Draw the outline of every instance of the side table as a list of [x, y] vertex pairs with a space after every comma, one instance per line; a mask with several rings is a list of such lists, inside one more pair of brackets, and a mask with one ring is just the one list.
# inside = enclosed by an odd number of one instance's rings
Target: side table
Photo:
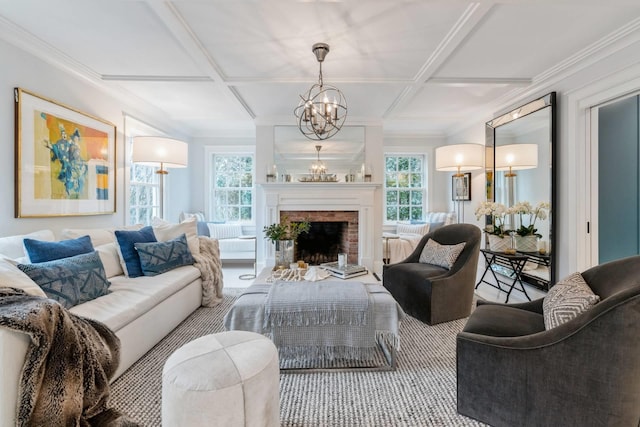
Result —
[[387, 234], [383, 234], [382, 238], [383, 240], [383, 247], [384, 245], [383, 252], [383, 264], [389, 264], [390, 262], [390, 255], [389, 240], [399, 239], [399, 235]]
[[257, 237], [255, 236], [242, 236], [239, 238], [244, 239], [253, 239], [254, 241], [254, 257], [253, 262], [254, 270], [253, 274], [249, 273], [243, 274], [239, 276], [239, 279], [244, 280], [251, 280], [256, 278], [257, 274]]
[[[486, 261], [486, 269], [475, 287], [476, 290], [480, 284], [484, 283], [495, 288], [507, 293], [505, 303], [508, 303], [510, 295], [514, 288], [524, 293], [527, 299], [531, 301], [522, 281], [521, 275], [525, 265], [529, 258], [527, 255], [512, 255], [502, 252], [498, 252], [485, 249], [480, 250]], [[494, 265], [501, 265], [510, 268], [513, 272], [511, 284], [499, 279], [492, 267]], [[486, 280], [485, 277], [489, 270], [493, 276], [496, 283], [495, 284]], [[516, 288], [516, 284], [519, 284], [519, 288]], [[506, 288], [501, 287], [505, 284]]]

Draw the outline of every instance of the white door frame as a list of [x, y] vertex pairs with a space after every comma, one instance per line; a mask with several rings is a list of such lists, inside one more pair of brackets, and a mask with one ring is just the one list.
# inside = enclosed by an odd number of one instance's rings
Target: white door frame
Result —
[[[597, 167], [597, 122], [592, 116], [594, 107], [598, 107], [633, 94], [637, 94], [640, 89], [640, 64], [624, 70], [585, 88], [567, 95], [568, 113], [568, 146], [569, 167], [575, 169], [575, 193], [576, 197], [572, 197], [574, 213], [576, 220], [575, 228], [570, 231], [574, 236], [576, 245], [575, 264], [571, 263], [567, 271], [583, 271], [598, 264], [597, 235], [597, 212], [598, 208], [597, 187], [598, 180]], [[589, 231], [586, 230], [589, 223]]]

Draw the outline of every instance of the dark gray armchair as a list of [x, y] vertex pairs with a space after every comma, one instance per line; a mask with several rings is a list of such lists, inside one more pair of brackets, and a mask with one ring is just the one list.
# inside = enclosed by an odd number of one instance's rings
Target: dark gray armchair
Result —
[[578, 317], [550, 330], [544, 328], [542, 299], [520, 304], [479, 304], [470, 317], [464, 329], [457, 337], [457, 408], [459, 413], [495, 426], [624, 426], [637, 427], [640, 422], [640, 256], [634, 256], [594, 267], [582, 273], [585, 280], [602, 301]]
[[[481, 237], [481, 230], [473, 224], [452, 224], [439, 228], [423, 237], [412, 254], [406, 259], [396, 264], [384, 265], [383, 270], [383, 285], [394, 297], [406, 313], [430, 325], [466, 317], [471, 313]], [[466, 242], [465, 247], [450, 270], [437, 266], [419, 262], [420, 255], [429, 238], [443, 245], [450, 245]]]

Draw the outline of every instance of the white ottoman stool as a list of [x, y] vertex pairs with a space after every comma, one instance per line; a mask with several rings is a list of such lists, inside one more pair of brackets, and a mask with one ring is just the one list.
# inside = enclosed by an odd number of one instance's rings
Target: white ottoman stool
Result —
[[162, 423], [164, 427], [209, 426], [280, 426], [279, 403], [279, 365], [277, 349], [271, 340], [257, 333], [242, 331], [231, 331], [204, 336], [188, 343], [174, 352], [167, 360], [164, 366], [162, 380]]

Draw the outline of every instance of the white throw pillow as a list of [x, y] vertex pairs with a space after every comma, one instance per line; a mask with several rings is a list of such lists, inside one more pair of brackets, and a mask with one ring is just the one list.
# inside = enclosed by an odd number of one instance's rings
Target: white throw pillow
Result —
[[97, 251], [103, 264], [104, 269], [106, 277], [109, 278], [125, 274], [121, 264], [119, 255], [118, 246], [115, 242], [108, 243], [95, 247], [95, 251]]
[[188, 247], [192, 255], [199, 255], [199, 243], [197, 229], [197, 222], [195, 217], [189, 218], [179, 224], [171, 223], [159, 218], [155, 217], [152, 222], [153, 231], [158, 241], [161, 242], [171, 240], [178, 237], [182, 234], [186, 235]]
[[95, 247], [115, 242], [115, 230], [138, 230], [144, 226], [141, 224], [135, 224], [135, 225], [116, 227], [95, 228], [85, 229], [76, 229], [66, 228], [61, 231], [60, 238], [62, 240], [69, 239], [73, 239], [87, 235], [89, 235], [93, 246]]
[[413, 234], [424, 235], [429, 232], [430, 225], [429, 223], [421, 224], [403, 224], [399, 223], [397, 226], [396, 233], [399, 234]]
[[593, 292], [579, 272], [576, 272], [566, 277], [554, 285], [548, 292], [543, 301], [543, 310], [545, 329], [549, 330], [573, 319], [582, 313], [588, 310], [600, 300], [600, 297]]
[[54, 241], [55, 239], [54, 233], [50, 230], [40, 230], [27, 234], [4, 237], [0, 238], [0, 254], [12, 259], [17, 259], [26, 256], [26, 253], [23, 242], [24, 238], [28, 238], [45, 241]]
[[462, 242], [454, 245], [442, 245], [430, 238], [425, 245], [419, 259], [419, 262], [429, 264], [440, 266], [449, 269], [453, 266], [460, 254], [463, 250], [466, 243]]
[[242, 235], [242, 226], [238, 224], [217, 224], [207, 223], [210, 233], [210, 237], [218, 240], [236, 238]]
[[0, 287], [9, 287], [22, 289], [28, 294], [47, 298], [46, 293], [28, 276], [17, 267], [11, 260], [6, 258], [7, 257], [0, 256]]

